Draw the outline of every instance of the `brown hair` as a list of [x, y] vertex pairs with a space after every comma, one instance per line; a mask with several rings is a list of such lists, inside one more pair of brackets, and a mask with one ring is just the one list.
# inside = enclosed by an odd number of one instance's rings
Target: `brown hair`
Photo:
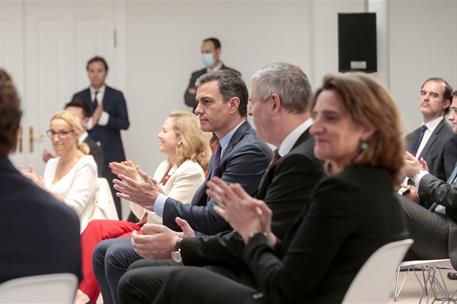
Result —
[[169, 117], [173, 119], [173, 130], [178, 138], [177, 153], [177, 163], [178, 165], [182, 164], [185, 160], [189, 159], [198, 163], [205, 170], [207, 169], [208, 163], [211, 156], [211, 150], [209, 144], [210, 135], [201, 131], [199, 122], [197, 117], [194, 113], [179, 111], [170, 113]]
[[51, 120], [52, 121], [56, 119], [60, 119], [64, 121], [71, 126], [77, 136], [76, 144], [78, 149], [85, 155], [89, 154], [90, 150], [89, 146], [87, 144], [83, 143], [79, 143], [78, 139], [81, 134], [82, 134], [83, 130], [83, 128], [80, 119], [71, 113], [67, 111], [56, 112], [52, 117]]
[[15, 151], [22, 112], [20, 108], [20, 100], [17, 91], [11, 78], [7, 72], [0, 68], [0, 154], [5, 156]]
[[322, 86], [318, 89], [312, 98], [310, 105], [311, 109], [314, 109], [318, 96], [325, 90], [331, 90], [338, 94], [341, 98], [342, 102], [342, 106], [349, 115], [353, 121], [367, 128], [374, 129], [374, 133], [367, 141], [368, 147], [365, 149], [361, 149], [359, 154], [350, 162], [349, 166], [358, 165], [365, 165], [384, 168], [390, 173], [392, 183], [395, 185], [399, 183], [400, 172], [404, 163], [404, 153], [405, 149], [401, 131], [402, 127], [398, 110], [393, 99], [387, 89], [371, 76], [361, 73], [350, 73], [346, 74], [332, 74], [325, 76]]

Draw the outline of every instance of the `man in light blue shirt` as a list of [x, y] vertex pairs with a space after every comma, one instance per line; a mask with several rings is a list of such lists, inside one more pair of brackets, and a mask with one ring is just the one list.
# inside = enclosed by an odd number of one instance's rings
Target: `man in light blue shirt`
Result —
[[[229, 225], [218, 215], [214, 212], [212, 207], [216, 202], [206, 197], [206, 181], [213, 176], [218, 176], [227, 183], [240, 183], [249, 194], [254, 194], [272, 156], [272, 151], [268, 146], [256, 137], [255, 131], [246, 120], [247, 113], [248, 91], [244, 82], [236, 71], [221, 70], [203, 75], [197, 81], [197, 90], [196, 99], [198, 103], [195, 113], [199, 116], [202, 131], [215, 133], [220, 141], [220, 154], [215, 152], [210, 161], [207, 178], [196, 192], [190, 204], [184, 204], [160, 193], [158, 188], [148, 177], [139, 182], [122, 175], [115, 182], [115, 189], [119, 191], [118, 195], [143, 206], [161, 216], [164, 225], [176, 231], [180, 231], [180, 227], [175, 222], [176, 217], [180, 217], [188, 222], [192, 229], [204, 234], [213, 234], [230, 229]], [[132, 262], [142, 258], [134, 251], [128, 238], [102, 241], [96, 248], [93, 257], [94, 272], [103, 295], [104, 303], [118, 303], [117, 287], [120, 278]]]

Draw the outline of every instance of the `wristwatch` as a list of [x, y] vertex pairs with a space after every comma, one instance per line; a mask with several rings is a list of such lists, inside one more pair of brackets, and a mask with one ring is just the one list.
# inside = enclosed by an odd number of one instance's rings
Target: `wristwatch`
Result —
[[181, 248], [182, 239], [180, 239], [176, 242], [175, 246], [174, 251], [171, 252], [171, 256], [172, 260], [176, 262], [177, 263], [182, 263]]

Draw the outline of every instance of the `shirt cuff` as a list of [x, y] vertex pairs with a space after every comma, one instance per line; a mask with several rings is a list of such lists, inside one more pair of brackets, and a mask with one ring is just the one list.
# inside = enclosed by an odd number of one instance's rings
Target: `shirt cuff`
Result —
[[102, 126], [106, 126], [108, 124], [109, 118], [109, 114], [107, 112], [103, 111], [100, 116], [98, 123], [98, 125]]
[[156, 199], [154, 205], [154, 212], [158, 215], [162, 217], [163, 213], [164, 207], [166, 200], [168, 197], [163, 194], [159, 194]]
[[87, 130], [91, 130], [94, 126], [93, 124], [93, 120], [91, 116], [88, 120], [87, 129]]
[[419, 185], [421, 180], [425, 175], [429, 174], [429, 172], [425, 170], [420, 170], [418, 174], [416, 174], [415, 178], [414, 176], [414, 181], [416, 188], [419, 188]]

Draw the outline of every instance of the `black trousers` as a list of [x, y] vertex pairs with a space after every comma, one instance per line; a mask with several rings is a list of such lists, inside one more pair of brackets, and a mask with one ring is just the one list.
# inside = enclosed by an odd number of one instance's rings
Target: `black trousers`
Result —
[[142, 260], [133, 263], [121, 279], [118, 289], [121, 303], [183, 303], [187, 304], [192, 303], [215, 303], [228, 304], [251, 303], [264, 303], [263, 295], [259, 293], [254, 289], [222, 275], [201, 267], [192, 267], [179, 265], [170, 260]]

